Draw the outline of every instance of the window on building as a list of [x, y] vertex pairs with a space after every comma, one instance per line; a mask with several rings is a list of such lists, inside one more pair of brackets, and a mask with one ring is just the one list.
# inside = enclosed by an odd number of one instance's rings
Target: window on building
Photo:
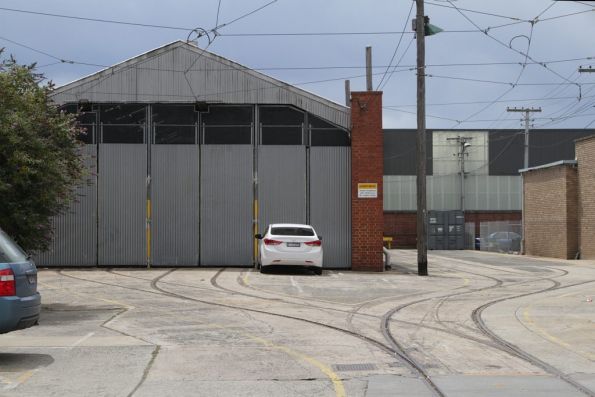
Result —
[[194, 105], [162, 104], [156, 104], [152, 106], [152, 120], [154, 128], [154, 138], [153, 143], [158, 144], [196, 144], [196, 123], [198, 114], [194, 109]]
[[99, 106], [99, 117], [101, 125], [101, 142], [106, 144], [125, 143], [129, 144], [136, 143], [145, 143], [146, 106], [142, 104], [103, 104]]
[[313, 115], [309, 115], [310, 136], [311, 142], [311, 146], [350, 146], [350, 138], [347, 130], [336, 126], [321, 119]]
[[259, 106], [259, 119], [261, 126], [261, 145], [300, 145], [304, 144], [303, 130], [304, 118], [304, 113], [294, 108], [287, 106]]
[[[96, 119], [97, 116], [95, 111], [89, 111], [83, 112], [79, 111], [77, 104], [70, 103], [58, 107], [59, 110], [67, 113], [76, 115], [77, 126], [81, 131], [78, 135], [78, 139], [82, 142], [86, 144], [91, 144], [95, 143]], [[91, 105], [87, 107], [91, 110]]]
[[144, 144], [144, 130], [143, 126], [123, 125], [114, 125], [106, 124], [102, 126], [102, 143], [110, 144], [121, 143], [132, 144], [137, 143]]
[[238, 106], [210, 105], [207, 112], [201, 112], [201, 120], [204, 126], [203, 135], [203, 144], [252, 144], [252, 138], [253, 108], [250, 106]]

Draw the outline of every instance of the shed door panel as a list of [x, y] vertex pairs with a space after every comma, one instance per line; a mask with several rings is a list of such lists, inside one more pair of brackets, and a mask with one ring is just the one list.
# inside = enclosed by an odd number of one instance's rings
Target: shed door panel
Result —
[[97, 145], [85, 145], [83, 152], [85, 163], [89, 173], [86, 183], [77, 188], [75, 200], [64, 214], [56, 217], [52, 220], [54, 235], [48, 251], [40, 254], [35, 260], [39, 266], [76, 266], [80, 267], [87, 266], [96, 266], [97, 262], [97, 186], [95, 174], [97, 173]]
[[350, 163], [350, 147], [311, 147], [310, 152], [310, 212], [311, 224], [323, 238], [323, 268], [351, 268], [351, 206], [350, 202], [351, 190]]
[[201, 266], [252, 266], [253, 243], [252, 228], [253, 188], [253, 148], [249, 145], [204, 145], [201, 149], [201, 193], [200, 248]]
[[304, 146], [289, 146], [265, 145], [259, 147], [258, 164], [258, 188], [259, 210], [259, 231], [263, 232], [267, 225], [274, 223], [306, 223], [306, 155]]
[[199, 148], [195, 145], [153, 145], [151, 156], [152, 240], [152, 262], [154, 266], [197, 266], [199, 261]]
[[104, 144], [99, 146], [99, 209], [98, 254], [100, 266], [127, 265], [146, 265], [146, 188], [147, 166], [147, 146], [143, 144]]

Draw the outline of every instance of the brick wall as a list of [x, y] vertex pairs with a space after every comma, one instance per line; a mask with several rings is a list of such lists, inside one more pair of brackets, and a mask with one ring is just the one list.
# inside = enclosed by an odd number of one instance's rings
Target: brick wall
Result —
[[[383, 240], [383, 157], [382, 112], [382, 92], [351, 92], [351, 120], [352, 124], [351, 137], [351, 162], [352, 184], [351, 202], [352, 210], [352, 269], [358, 271], [384, 271], [382, 254]], [[376, 183], [378, 187], [377, 198], [358, 198], [358, 183]]]
[[[416, 248], [416, 227], [417, 221], [415, 212], [404, 212], [388, 211], [384, 213], [384, 235], [393, 237], [393, 248]], [[475, 222], [475, 232], [476, 236], [480, 236], [480, 222], [503, 221], [521, 222], [521, 211], [477, 212], [471, 212], [467, 211], [465, 214], [465, 222]]]
[[582, 259], [595, 259], [595, 136], [576, 140], [575, 148], [578, 164], [578, 175], [579, 187], [578, 191], [579, 205], [579, 246]]
[[574, 258], [578, 248], [577, 211], [577, 171], [574, 165], [565, 164], [524, 172], [524, 204], [525, 218], [524, 222], [525, 254], [530, 255], [568, 259]]

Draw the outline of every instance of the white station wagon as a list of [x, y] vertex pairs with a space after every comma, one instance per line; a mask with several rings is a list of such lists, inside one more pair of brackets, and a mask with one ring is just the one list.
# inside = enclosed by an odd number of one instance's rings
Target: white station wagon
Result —
[[264, 235], [256, 234], [255, 237], [260, 240], [259, 245], [259, 251], [258, 264], [261, 272], [268, 266], [284, 265], [287, 266], [301, 266], [306, 267], [314, 271], [318, 275], [322, 274], [323, 254], [322, 241], [322, 237], [317, 234], [312, 226], [300, 224], [272, 224], [268, 226]]

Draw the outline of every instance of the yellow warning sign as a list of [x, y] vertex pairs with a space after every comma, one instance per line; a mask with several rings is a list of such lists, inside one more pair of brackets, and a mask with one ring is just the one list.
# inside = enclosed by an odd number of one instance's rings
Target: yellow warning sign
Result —
[[377, 198], [378, 196], [378, 184], [376, 183], [358, 183], [358, 198]]

